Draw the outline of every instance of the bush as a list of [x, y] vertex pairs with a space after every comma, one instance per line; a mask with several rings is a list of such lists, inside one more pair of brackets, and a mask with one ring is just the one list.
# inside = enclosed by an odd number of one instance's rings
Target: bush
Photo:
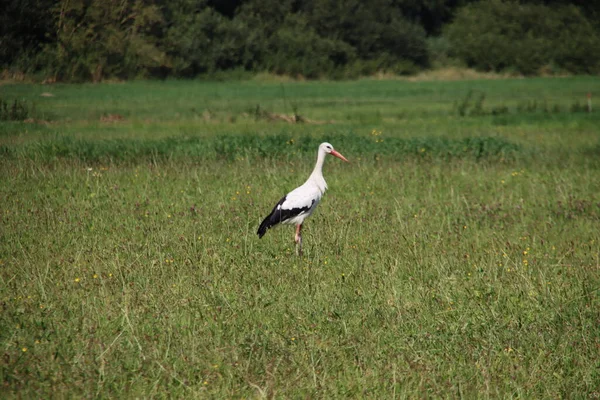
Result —
[[179, 77], [194, 77], [200, 75], [213, 75], [219, 71], [226, 71], [240, 69], [253, 70], [260, 61], [265, 51], [265, 39], [262, 31], [250, 29], [246, 22], [238, 19], [229, 19], [218, 13], [212, 8], [201, 5], [196, 5], [191, 2], [181, 0], [172, 2], [166, 18], [172, 22], [167, 30], [165, 39], [162, 45], [171, 62], [169, 73]]
[[469, 66], [488, 71], [512, 70], [527, 75], [535, 74], [548, 65], [555, 65], [564, 70], [575, 73], [595, 73], [600, 71], [600, 35], [578, 9], [572, 6], [552, 7], [536, 4], [521, 4], [511, 1], [493, 0], [470, 4], [460, 9], [453, 23], [447, 27], [445, 34], [451, 44], [453, 53]]
[[157, 29], [163, 21], [160, 7], [153, 5], [146, 5], [141, 2], [125, 2], [116, 0], [94, 1], [77, 1], [59, 0], [49, 11], [51, 16], [56, 22], [56, 41], [47, 44], [44, 48], [44, 59], [51, 61], [50, 73], [59, 80], [76, 81], [91, 81], [98, 82], [106, 77], [129, 78], [149, 76], [151, 70], [163, 66], [166, 62], [165, 54], [159, 49], [150, 32]]
[[300, 16], [290, 16], [274, 34], [270, 39], [268, 47], [270, 51], [265, 57], [264, 66], [268, 71], [280, 74], [301, 75], [307, 78], [318, 78], [330, 75], [341, 66], [356, 58], [354, 49], [344, 42], [320, 37], [312, 28], [308, 27]]
[[427, 67], [429, 63], [426, 41], [426, 33], [422, 26], [416, 24], [404, 18], [397, 4], [389, 0], [376, 0], [369, 2], [365, 2], [358, 0], [350, 0], [343, 2], [332, 0], [314, 0], [305, 2], [304, 8], [309, 27], [313, 27], [318, 35], [324, 38], [343, 42], [350, 46], [356, 52], [356, 56], [363, 66], [372, 66], [377, 69], [365, 70], [364, 73], [369, 74], [383, 70], [392, 71], [400, 65], [416, 65], [420, 67]]
[[22, 121], [28, 118], [30, 114], [30, 106], [23, 102], [15, 99], [14, 101], [6, 101], [0, 98], [0, 121]]
[[447, 37], [440, 36], [438, 37], [429, 37], [427, 40], [427, 47], [430, 60], [433, 67], [440, 67], [447, 66], [452, 64], [450, 57], [451, 47], [450, 43]]

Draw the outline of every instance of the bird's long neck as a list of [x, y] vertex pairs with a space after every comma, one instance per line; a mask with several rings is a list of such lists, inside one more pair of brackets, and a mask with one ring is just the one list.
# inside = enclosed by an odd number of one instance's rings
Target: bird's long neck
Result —
[[324, 192], [327, 187], [326, 183], [323, 176], [322, 169], [325, 160], [326, 154], [324, 150], [319, 149], [316, 163], [314, 168], [308, 180], [309, 181], [314, 181], [321, 189]]

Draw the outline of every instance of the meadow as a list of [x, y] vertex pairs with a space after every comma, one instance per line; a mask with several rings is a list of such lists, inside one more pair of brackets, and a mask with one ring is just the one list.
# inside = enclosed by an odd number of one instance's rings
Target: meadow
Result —
[[[0, 327], [2, 398], [599, 398], [600, 390], [600, 107], [587, 112], [586, 93], [600, 93], [600, 79], [593, 77], [449, 81], [363, 80], [348, 82], [300, 82], [265, 80], [233, 82], [176, 81], [70, 85], [0, 84], [0, 99], [25, 105], [26, 119], [0, 121]], [[294, 256], [293, 227], [274, 228], [260, 241], [256, 235], [258, 224], [282, 195], [304, 182], [313, 167], [319, 142], [330, 141], [351, 163], [329, 158], [323, 172], [330, 188], [316, 212], [305, 224], [303, 257]]]

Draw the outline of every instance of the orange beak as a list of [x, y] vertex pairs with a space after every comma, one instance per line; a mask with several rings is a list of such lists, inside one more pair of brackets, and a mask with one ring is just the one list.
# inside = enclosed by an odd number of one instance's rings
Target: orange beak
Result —
[[344, 156], [335, 150], [333, 150], [329, 153], [332, 155], [346, 162], [349, 162]]

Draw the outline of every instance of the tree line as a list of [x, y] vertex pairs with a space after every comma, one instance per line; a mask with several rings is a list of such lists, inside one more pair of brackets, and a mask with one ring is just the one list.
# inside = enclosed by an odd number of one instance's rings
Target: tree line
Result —
[[6, 8], [0, 15], [0, 68], [6, 71], [43, 76], [62, 81], [98, 81], [109, 78], [191, 78], [204, 75], [230, 76], [261, 72], [316, 78], [348, 79], [380, 72], [411, 74], [427, 68], [448, 65], [462, 65], [488, 71], [504, 71], [532, 75], [542, 73], [600, 73], [600, 12], [593, 1], [539, 0], [369, 0], [5, 0]]

